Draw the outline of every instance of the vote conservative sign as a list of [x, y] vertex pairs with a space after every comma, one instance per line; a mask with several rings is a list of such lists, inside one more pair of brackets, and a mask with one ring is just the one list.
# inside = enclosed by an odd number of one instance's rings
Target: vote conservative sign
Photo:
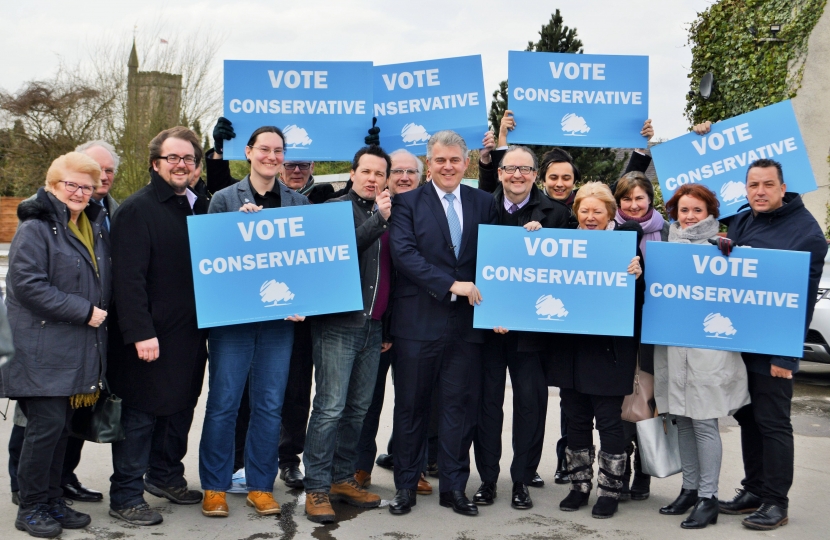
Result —
[[643, 123], [648, 117], [649, 64], [646, 56], [598, 55], [509, 51], [508, 55], [509, 107], [514, 113], [517, 125], [510, 135], [510, 142], [545, 145], [636, 148], [645, 145], [640, 133]]
[[315, 315], [363, 309], [352, 207], [347, 201], [322, 205], [295, 206], [265, 210], [255, 213], [231, 212], [188, 217], [188, 230], [199, 328], [281, 319], [291, 315]]
[[388, 151], [404, 148], [417, 156], [426, 154], [426, 145], [431, 135], [440, 130], [451, 129], [460, 134], [470, 146], [476, 146], [488, 128], [486, 104], [481, 55], [459, 57], [379, 66], [374, 66], [374, 115], [378, 120], [381, 146]]
[[224, 143], [223, 159], [245, 160], [244, 149], [251, 134], [260, 126], [275, 125], [282, 130], [286, 139], [286, 158], [293, 160], [352, 160], [356, 148], [361, 147], [372, 120], [372, 62], [324, 62], [224, 60], [224, 114], [233, 124], [236, 137]]
[[643, 313], [642, 342], [654, 344], [759, 353], [800, 358], [803, 354], [809, 270], [809, 254], [805, 252], [746, 248], [735, 248], [727, 258], [714, 246], [656, 242], [648, 242], [648, 268], [645, 274], [647, 289]]
[[772, 159], [781, 162], [788, 191], [804, 193], [818, 189], [791, 102], [787, 100], [713, 124], [710, 133], [704, 136], [691, 133], [652, 147], [651, 151], [664, 198], [668, 200], [679, 186], [689, 183], [703, 183], [719, 197], [721, 218], [735, 214], [747, 202], [745, 181], [748, 165], [759, 159]]
[[635, 277], [627, 273], [627, 268], [636, 253], [636, 233], [628, 231], [590, 231], [563, 229], [546, 229], [530, 232], [521, 227], [480, 225], [479, 230], [476, 283], [483, 297], [482, 303], [474, 308], [474, 327], [491, 329], [499, 326], [512, 330], [602, 335], [633, 336]]

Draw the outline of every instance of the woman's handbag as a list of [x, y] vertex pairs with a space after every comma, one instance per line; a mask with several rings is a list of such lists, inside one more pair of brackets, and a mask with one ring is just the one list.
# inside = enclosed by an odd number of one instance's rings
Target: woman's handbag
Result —
[[664, 478], [679, 473], [681, 469], [678, 436], [678, 429], [675, 420], [664, 415], [653, 418], [636, 422], [641, 467], [643, 473], [660, 478]]
[[86, 407], [76, 410], [72, 419], [72, 435], [85, 440], [98, 443], [114, 443], [125, 439], [125, 433], [121, 422], [122, 400], [108, 391], [104, 380], [105, 390], [102, 391], [100, 397], [92, 407]]
[[622, 407], [622, 420], [634, 423], [653, 418], [657, 412], [652, 404], [654, 403], [654, 378], [651, 374], [641, 371], [638, 361], [634, 379], [633, 391], [632, 394], [625, 396]]

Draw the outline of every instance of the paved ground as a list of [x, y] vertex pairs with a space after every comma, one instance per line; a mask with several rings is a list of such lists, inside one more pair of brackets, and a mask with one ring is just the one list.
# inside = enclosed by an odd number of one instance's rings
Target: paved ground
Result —
[[[437, 495], [421, 497], [411, 515], [401, 517], [391, 516], [385, 508], [361, 511], [341, 504], [335, 506], [340, 522], [324, 527], [309, 522], [304, 515], [301, 492], [287, 490], [279, 479], [274, 492], [284, 511], [281, 517], [261, 518], [244, 505], [244, 495], [229, 495], [231, 515], [228, 519], [203, 518], [198, 506], [180, 507], [147, 494], [147, 501], [164, 515], [165, 522], [157, 527], [135, 528], [107, 516], [107, 504], [76, 504], [77, 509], [92, 514], [93, 524], [86, 530], [65, 532], [61, 537], [68, 540], [93, 540], [175, 538], [251, 540], [262, 539], [426, 539], [481, 540], [502, 539], [524, 540], [551, 539], [644, 539], [668, 537], [687, 538], [796, 538], [800, 540], [827, 538], [827, 502], [830, 496], [830, 366], [810, 364], [799, 378], [794, 406], [796, 437], [795, 483], [791, 492], [790, 524], [772, 533], [751, 532], [740, 525], [738, 517], [721, 515], [719, 523], [700, 532], [681, 530], [679, 524], [683, 518], [658, 515], [658, 508], [672, 501], [680, 489], [680, 475], [653, 482], [649, 500], [623, 503], [614, 519], [600, 520], [590, 518], [590, 507], [575, 513], [562, 513], [557, 506], [568, 488], [551, 483], [556, 463], [553, 449], [559, 430], [558, 398], [555, 389], [551, 392], [546, 449], [539, 472], [548, 483], [543, 489], [531, 489], [535, 507], [528, 511], [515, 511], [509, 506], [510, 480], [503, 472], [499, 485], [499, 498], [494, 506], [482, 508], [478, 518], [461, 517], [438, 505]], [[724, 458], [720, 483], [722, 496], [729, 497], [742, 477], [739, 430], [730, 418], [722, 422]], [[10, 503], [5, 444], [12, 426], [10, 419], [0, 423], [0, 460], [4, 465], [0, 473], [0, 533], [2, 539], [28, 538], [12, 525], [16, 508]], [[87, 443], [78, 473], [84, 484], [106, 491], [111, 467], [110, 446]], [[186, 465], [191, 487], [198, 488], [197, 454], [204, 407], [204, 394], [193, 426]], [[391, 471], [375, 468], [372, 489], [388, 500], [395, 494]], [[391, 427], [391, 385], [378, 439], [386, 443]], [[474, 469], [468, 488], [470, 497], [480, 481]], [[510, 424], [506, 422], [503, 438], [505, 448], [510, 448]], [[509, 418], [512, 400], [509, 390], [504, 405]], [[502, 460], [502, 471], [508, 471], [510, 452]], [[0, 412], [6, 407], [2, 399]]]

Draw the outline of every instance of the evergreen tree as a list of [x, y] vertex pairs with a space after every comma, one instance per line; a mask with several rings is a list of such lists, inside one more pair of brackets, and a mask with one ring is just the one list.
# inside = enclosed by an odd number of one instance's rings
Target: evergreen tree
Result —
[[[606, 148], [578, 147], [567, 147], [582, 175], [583, 181], [598, 180], [608, 183], [617, 180], [627, 154], [622, 161], [616, 162], [614, 150]], [[538, 33], [540, 39], [536, 42], [529, 41], [526, 51], [570, 53], [583, 54], [583, 42], [577, 36], [577, 30], [564, 25], [562, 16], [558, 8], [547, 24], [543, 25]], [[499, 85], [499, 89], [493, 92], [489, 116], [489, 121], [498, 137], [501, 119], [508, 107], [508, 81], [504, 80]], [[539, 158], [553, 147], [537, 145], [529, 145]], [[539, 180], [543, 181], [540, 174]]]

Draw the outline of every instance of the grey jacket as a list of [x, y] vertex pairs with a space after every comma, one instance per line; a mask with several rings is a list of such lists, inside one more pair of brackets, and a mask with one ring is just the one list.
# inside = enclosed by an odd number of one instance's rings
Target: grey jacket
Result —
[[[208, 213], [219, 213], [233, 211], [238, 211], [240, 207], [247, 203], [254, 203], [255, 201], [253, 193], [251, 189], [249, 176], [247, 176], [237, 183], [222, 189], [215, 193], [210, 201]], [[277, 181], [280, 191], [281, 206], [284, 207], [311, 204], [306, 197], [294, 191]]]
[[6, 300], [16, 353], [13, 360], [0, 368], [0, 397], [59, 397], [94, 391], [106, 366], [107, 329], [105, 323], [96, 329], [88, 325], [94, 306], [108, 311], [111, 297], [111, 269], [109, 235], [103, 228], [104, 212], [99, 205], [89, 205], [85, 211], [92, 224], [95, 240], [95, 254], [99, 271], [96, 275], [88, 250], [68, 229], [69, 213], [65, 205], [41, 187], [35, 198], [22, 202], [18, 208], [18, 216], [21, 222], [11, 244]]

